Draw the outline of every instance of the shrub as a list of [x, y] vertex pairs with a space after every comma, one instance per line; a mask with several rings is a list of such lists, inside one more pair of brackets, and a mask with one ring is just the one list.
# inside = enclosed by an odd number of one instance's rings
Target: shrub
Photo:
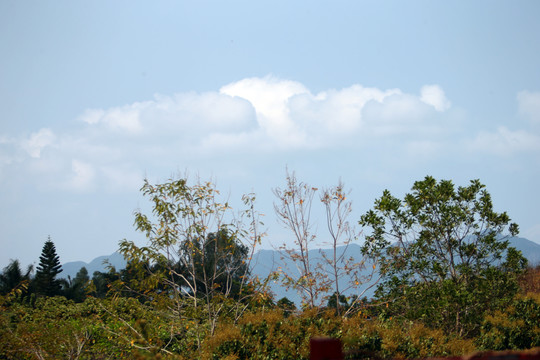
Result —
[[495, 350], [518, 349], [528, 349], [534, 347], [540, 346], [540, 294], [529, 294], [531, 295], [517, 297], [511, 305], [502, 311], [497, 311], [490, 315], [486, 316], [481, 328], [481, 333], [477, 340], [478, 346], [483, 349]]

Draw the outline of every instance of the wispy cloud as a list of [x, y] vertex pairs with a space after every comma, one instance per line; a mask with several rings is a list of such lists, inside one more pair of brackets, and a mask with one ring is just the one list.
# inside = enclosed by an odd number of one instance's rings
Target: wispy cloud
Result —
[[533, 123], [540, 124], [540, 92], [521, 91], [517, 95], [519, 113], [525, 117]]
[[470, 151], [475, 151], [508, 158], [518, 154], [535, 154], [540, 155], [540, 134], [538, 125], [540, 125], [540, 92], [519, 91], [516, 97], [517, 101], [517, 113], [529, 121], [529, 127], [518, 129], [510, 129], [506, 126], [499, 126], [495, 131], [484, 130], [479, 132], [472, 140], [468, 141], [466, 145]]
[[492, 132], [482, 131], [469, 144], [469, 150], [484, 153], [490, 153], [499, 156], [506, 157], [510, 157], [518, 153], [528, 153], [532, 152], [536, 153], [540, 151], [540, 136], [523, 130], [517, 130], [513, 131], [501, 125], [496, 131]]
[[84, 191], [89, 190], [93, 187], [94, 183], [95, 174], [95, 170], [91, 164], [76, 159], [72, 160], [71, 169], [72, 171], [69, 178], [67, 185], [69, 188], [78, 191]]
[[40, 158], [41, 152], [44, 148], [53, 144], [56, 137], [54, 133], [49, 129], [44, 128], [35, 133], [31, 134], [28, 139], [23, 140], [21, 143], [21, 147], [33, 158]]

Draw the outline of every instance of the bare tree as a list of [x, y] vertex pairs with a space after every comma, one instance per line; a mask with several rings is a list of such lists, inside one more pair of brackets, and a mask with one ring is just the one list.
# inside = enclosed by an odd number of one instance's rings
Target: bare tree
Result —
[[[346, 291], [358, 290], [372, 280], [375, 268], [367, 275], [361, 275], [365, 264], [363, 259], [359, 261], [351, 256], [347, 257], [347, 249], [349, 245], [358, 239], [359, 234], [348, 220], [352, 210], [352, 204], [347, 198], [342, 181], [336, 186], [323, 190], [320, 196], [320, 200], [324, 208], [324, 217], [330, 240], [331, 256], [322, 251], [322, 262], [310, 257], [310, 252], [313, 248], [317, 235], [312, 216], [313, 201], [318, 188], [297, 180], [294, 173], [286, 173], [286, 187], [282, 189], [278, 188], [274, 189], [274, 193], [278, 200], [274, 207], [279, 221], [294, 234], [294, 247], [284, 244], [280, 247], [283, 257], [295, 263], [296, 271], [289, 269], [280, 269], [285, 285], [298, 291], [301, 295], [303, 304], [313, 308], [321, 305], [329, 296], [329, 292], [333, 291], [338, 300]], [[343, 311], [337, 301], [337, 314], [342, 314], [352, 311], [354, 305]], [[340, 280], [343, 276], [351, 280], [342, 289], [340, 286]], [[369, 287], [355, 297], [353, 302], [357, 302]]]
[[[334, 293], [336, 300], [336, 310], [338, 315], [347, 314], [357, 308], [356, 303], [362, 298], [366, 291], [372, 287], [377, 283], [372, 281], [376, 273], [376, 266], [372, 266], [372, 270], [367, 273], [363, 273], [365, 266], [365, 256], [360, 261], [351, 256], [347, 257], [347, 250], [350, 244], [358, 240], [361, 232], [357, 230], [349, 221], [349, 217], [352, 212], [352, 202], [347, 199], [348, 195], [344, 190], [344, 185], [340, 180], [337, 186], [329, 188], [324, 190], [320, 198], [325, 210], [325, 216], [329, 237], [330, 235], [331, 256], [326, 255], [323, 251], [324, 267], [325, 271], [332, 280]], [[340, 300], [343, 294], [353, 289], [356, 291], [352, 300], [347, 309], [341, 309], [341, 304]], [[342, 289], [340, 286], [340, 278], [344, 277], [350, 279]], [[358, 292], [362, 287], [362, 291]]]
[[319, 294], [327, 289], [328, 282], [324, 275], [317, 273], [310, 261], [310, 257], [309, 250], [314, 241], [316, 236], [312, 229], [311, 217], [312, 205], [315, 193], [318, 189], [302, 182], [297, 181], [294, 173], [290, 175], [287, 171], [286, 179], [287, 183], [285, 189], [275, 188], [274, 193], [278, 199], [278, 203], [273, 206], [280, 222], [294, 234], [294, 248], [290, 248], [284, 244], [281, 248], [283, 256], [293, 261], [299, 274], [292, 274], [286, 271], [282, 271], [286, 286], [293, 288], [301, 293], [303, 303], [311, 308], [317, 306]]

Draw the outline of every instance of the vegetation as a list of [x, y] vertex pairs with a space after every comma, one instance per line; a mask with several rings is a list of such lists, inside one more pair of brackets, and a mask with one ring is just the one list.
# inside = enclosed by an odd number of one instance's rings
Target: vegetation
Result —
[[427, 177], [422, 181], [417, 181], [408, 195], [402, 201], [392, 196], [389, 191], [385, 191], [380, 199], [376, 199], [374, 208], [361, 217], [361, 224], [371, 228], [362, 251], [380, 262], [384, 280], [378, 290], [378, 299], [391, 305], [387, 312], [389, 316], [398, 316], [410, 320], [421, 320], [428, 325], [467, 337], [477, 335], [484, 314], [509, 305], [518, 290], [518, 278], [526, 266], [527, 261], [517, 250], [508, 247], [506, 229], [512, 235], [517, 235], [518, 227], [511, 222], [507, 214], [494, 212], [490, 195], [479, 181], [474, 179], [468, 187], [455, 188], [451, 181], [442, 180], [438, 183], [433, 177]]
[[56, 277], [62, 270], [59, 258], [56, 252], [55, 246], [50, 237], [48, 239], [44, 244], [39, 264], [37, 268], [36, 275], [34, 283], [35, 283], [36, 293], [40, 295], [49, 296], [60, 295], [61, 283]]
[[[371, 286], [364, 286], [372, 280], [377, 266], [373, 265], [371, 273], [361, 276], [361, 272], [365, 269], [365, 261], [356, 261], [345, 256], [348, 245], [359, 239], [359, 233], [349, 221], [352, 210], [351, 202], [347, 198], [347, 194], [342, 183], [322, 191], [319, 199], [324, 211], [326, 228], [329, 232], [324, 236], [331, 240], [325, 244], [331, 247], [331, 255], [321, 254], [323, 259], [322, 263], [316, 264], [310, 257], [310, 251], [318, 236], [311, 217], [315, 195], [319, 189], [308, 184], [297, 180], [294, 174], [287, 173], [285, 188], [274, 188], [274, 193], [277, 198], [277, 202], [274, 206], [279, 221], [292, 232], [294, 241], [292, 246], [284, 243], [281, 247], [283, 256], [295, 264], [295, 269], [281, 269], [280, 273], [284, 286], [295, 289], [301, 294], [303, 308], [318, 308], [329, 299], [332, 293], [341, 300], [344, 292], [353, 290], [358, 292], [353, 300], [353, 305]], [[357, 306], [350, 306], [342, 308], [340, 301], [334, 301], [334, 307], [338, 314], [346, 314]], [[344, 287], [340, 287], [340, 278], [350, 279]]]
[[[23, 273], [17, 260], [12, 260], [0, 275], [0, 359], [100, 359], [120, 358], [205, 359], [309, 359], [309, 339], [315, 336], [341, 338], [347, 358], [417, 358], [466, 354], [476, 350], [526, 349], [540, 345], [540, 303], [539, 268], [528, 268], [521, 254], [508, 246], [505, 230], [516, 235], [517, 228], [505, 213], [494, 213], [490, 196], [478, 181], [456, 189], [450, 181], [437, 181], [430, 177], [416, 183], [403, 201], [395, 198], [387, 191], [360, 220], [365, 232], [364, 254], [374, 259], [381, 280], [374, 299], [361, 298], [366, 286], [355, 274], [364, 264], [340, 258], [338, 253], [326, 258], [327, 268], [315, 267], [306, 254], [315, 236], [309, 216], [316, 188], [300, 182], [290, 175], [285, 189], [275, 191], [278, 199], [276, 209], [283, 223], [296, 234], [296, 247], [287, 247], [285, 253], [299, 264], [300, 276], [284, 269], [264, 280], [252, 277], [250, 260], [262, 236], [253, 194], [244, 197], [245, 210], [234, 212], [211, 183], [181, 179], [155, 185], [146, 182], [142, 189], [153, 205], [153, 214], [135, 213], [135, 227], [146, 234], [147, 244], [140, 246], [126, 240], [120, 242], [120, 250], [129, 262], [125, 269], [94, 273], [91, 278], [83, 267], [73, 279], [56, 279], [60, 272], [59, 259], [51, 238], [46, 240], [35, 276], [30, 267]], [[352, 209], [340, 184], [322, 192], [320, 197], [331, 247], [357, 241], [359, 233], [347, 221]], [[266, 287], [269, 280], [279, 280], [305, 294], [301, 310], [287, 298], [275, 300]], [[347, 296], [336, 280], [345, 274], [352, 275], [354, 295]]]

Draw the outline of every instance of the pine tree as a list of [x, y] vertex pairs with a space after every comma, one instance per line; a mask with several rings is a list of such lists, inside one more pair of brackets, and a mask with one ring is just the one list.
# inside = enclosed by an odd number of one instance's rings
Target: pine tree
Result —
[[47, 241], [45, 242], [37, 269], [35, 278], [36, 292], [39, 294], [47, 296], [52, 296], [60, 294], [61, 290], [61, 285], [60, 281], [56, 279], [56, 275], [62, 272], [59, 257], [56, 253], [55, 245], [54, 244], [49, 236]]

